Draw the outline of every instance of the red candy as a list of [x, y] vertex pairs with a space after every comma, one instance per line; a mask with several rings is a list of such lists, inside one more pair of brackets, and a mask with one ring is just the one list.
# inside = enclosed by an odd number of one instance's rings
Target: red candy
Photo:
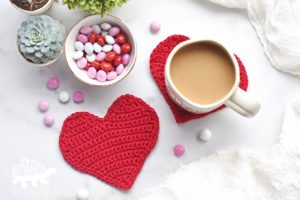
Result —
[[113, 62], [113, 65], [116, 66], [120, 65], [122, 62], [122, 56], [116, 56], [116, 57]]
[[130, 52], [131, 48], [131, 45], [128, 43], [126, 43], [121, 46], [121, 50], [123, 53], [127, 53]]
[[97, 38], [97, 42], [102, 46], [105, 45], [105, 38], [101, 35], [100, 34]]
[[123, 44], [127, 42], [127, 39], [124, 34], [121, 33], [117, 35], [117, 41], [119, 44]]
[[106, 55], [105, 59], [106, 61], [111, 62], [115, 59], [116, 55], [116, 53], [114, 52], [110, 52]]
[[91, 67], [92, 65], [96, 70], [100, 70], [101, 68], [101, 63], [97, 61], [95, 61], [91, 63]]
[[92, 66], [91, 63], [87, 62], [87, 64], [84, 69], [87, 70]]
[[93, 42], [94, 44], [97, 38], [97, 34], [94, 32], [93, 31], [89, 37], [89, 42], [93, 44]]
[[102, 62], [101, 65], [101, 69], [105, 71], [111, 71], [113, 68], [111, 64], [107, 62]]

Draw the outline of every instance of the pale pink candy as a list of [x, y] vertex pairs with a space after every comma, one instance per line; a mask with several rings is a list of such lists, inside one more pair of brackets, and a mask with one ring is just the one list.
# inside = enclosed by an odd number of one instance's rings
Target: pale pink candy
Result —
[[161, 24], [157, 21], [153, 21], [150, 25], [150, 30], [153, 32], [158, 32], [161, 28]]
[[52, 126], [55, 120], [54, 119], [54, 115], [50, 114], [46, 114], [44, 117], [43, 121], [45, 125], [50, 127], [51, 126]]
[[88, 37], [86, 35], [80, 34], [77, 36], [77, 40], [81, 42], [82, 44], [86, 44], [88, 41]]
[[97, 80], [101, 82], [105, 82], [107, 77], [105, 76], [107, 76], [105, 71], [101, 70], [99, 70], [97, 74]]
[[93, 30], [90, 26], [82, 26], [80, 29], [80, 33], [86, 35], [90, 34]]
[[87, 59], [84, 57], [80, 58], [79, 61], [78, 59], [76, 63], [78, 67], [78, 68], [82, 69], [85, 68], [86, 64], [87, 66]]
[[109, 30], [108, 34], [109, 32], [109, 35], [113, 36], [113, 37], [118, 35], [120, 32], [120, 28], [118, 27], [113, 27]]
[[89, 78], [93, 79], [96, 78], [97, 74], [97, 70], [93, 67], [91, 67], [89, 68], [87, 73]]
[[175, 155], [176, 156], [180, 156], [184, 154], [185, 150], [184, 146], [180, 144], [176, 144], [178, 145], [175, 145], [173, 150]]
[[107, 80], [112, 81], [110, 80], [114, 80], [117, 76], [117, 73], [118, 72], [112, 71], [108, 73], [107, 76]]
[[130, 55], [128, 54], [124, 54], [122, 58], [122, 63], [124, 66], [128, 65], [128, 64], [130, 61]]
[[84, 93], [81, 91], [75, 91], [73, 94], [73, 101], [76, 103], [80, 103], [84, 101]]
[[101, 52], [99, 53], [98, 53], [96, 57], [96, 61], [102, 62], [102, 60], [103, 62], [106, 56], [106, 53], [105, 52]]
[[120, 54], [121, 52], [121, 48], [118, 44], [114, 44], [113, 46], [113, 50], [116, 54]]
[[123, 72], [124, 68], [124, 66], [125, 65], [121, 64], [117, 66], [116, 69], [117, 74], [119, 75]]

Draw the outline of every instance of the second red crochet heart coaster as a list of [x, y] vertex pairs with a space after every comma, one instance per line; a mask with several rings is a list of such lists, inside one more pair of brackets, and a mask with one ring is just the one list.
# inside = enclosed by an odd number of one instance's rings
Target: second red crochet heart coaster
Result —
[[120, 189], [129, 190], [132, 186], [137, 176], [141, 170], [146, 159], [155, 145], [158, 137], [159, 125], [159, 119], [154, 109], [152, 108], [141, 99], [130, 95], [123, 95], [112, 104], [104, 118], [100, 118], [87, 112], [81, 112], [75, 113], [68, 117], [64, 122], [59, 139], [59, 146], [65, 160], [74, 168], [82, 172], [90, 174], [107, 183]]
[[[179, 44], [184, 41], [189, 40], [189, 38], [185, 36], [181, 35], [173, 35], [158, 44], [156, 48], [152, 52], [150, 58], [150, 69], [153, 76], [158, 86], [164, 97], [171, 109], [177, 123], [184, 123], [193, 119], [196, 119], [204, 117], [221, 109], [227, 106], [224, 105], [210, 112], [201, 114], [197, 114], [191, 113], [183, 109], [173, 102], [168, 95], [166, 89], [164, 75], [165, 64], [168, 57], [172, 50]], [[248, 79], [246, 71], [244, 66], [239, 57], [235, 55], [236, 58], [239, 64], [240, 70], [240, 80], [239, 87], [246, 91], [248, 86]]]

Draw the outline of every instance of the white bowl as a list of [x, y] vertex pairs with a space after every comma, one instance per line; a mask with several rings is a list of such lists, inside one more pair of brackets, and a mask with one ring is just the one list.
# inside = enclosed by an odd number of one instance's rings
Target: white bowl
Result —
[[54, 0], [49, 0], [44, 6], [38, 9], [32, 11], [26, 10], [23, 9], [19, 7], [10, 1], [11, 4], [18, 10], [24, 13], [31, 15], [37, 15], [45, 12], [51, 8], [53, 4]]
[[[101, 86], [109, 86], [114, 84], [125, 78], [132, 69], [135, 63], [136, 59], [136, 43], [134, 38], [131, 32], [125, 23], [120, 19], [111, 15], [107, 15], [102, 18], [98, 15], [91, 15], [86, 17], [77, 23], [72, 29], [67, 37], [65, 41], [65, 56], [69, 67], [75, 76], [77, 78], [81, 81], [85, 83], [90, 85]], [[104, 22], [110, 23], [113, 26], [118, 26], [121, 30], [126, 36], [128, 41], [132, 46], [130, 54], [131, 58], [129, 63], [125, 68], [124, 66], [124, 71], [113, 80], [110, 81], [100, 82], [98, 80], [89, 78], [86, 70], [80, 69], [77, 67], [76, 62], [72, 57], [73, 52], [75, 51], [74, 44], [77, 40], [76, 40], [79, 30], [83, 26], [89, 26], [102, 23]]]

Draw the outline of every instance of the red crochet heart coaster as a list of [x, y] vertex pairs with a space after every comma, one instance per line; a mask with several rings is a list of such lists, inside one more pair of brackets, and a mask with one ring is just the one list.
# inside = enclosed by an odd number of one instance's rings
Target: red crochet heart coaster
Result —
[[90, 174], [107, 183], [120, 189], [127, 190], [131, 188], [145, 161], [151, 151], [154, 147], [158, 138], [159, 124], [159, 120], [155, 110], [145, 103], [142, 99], [129, 95], [123, 95], [114, 101], [104, 118], [100, 118], [87, 112], [78, 112], [71, 115], [65, 120], [62, 129], [59, 139], [59, 146], [65, 160], [74, 168], [82, 172]]
[[[201, 114], [197, 114], [191, 113], [183, 109], [173, 102], [168, 95], [166, 90], [164, 74], [165, 64], [168, 57], [172, 50], [179, 44], [184, 41], [189, 40], [189, 38], [185, 36], [181, 35], [172, 35], [163, 41], [159, 43], [156, 47], [152, 52], [150, 58], [150, 69], [153, 76], [159, 88], [170, 107], [177, 123], [184, 123], [193, 119], [202, 118], [221, 109], [227, 106], [223, 105], [216, 109], [210, 112]], [[246, 91], [248, 86], [248, 79], [246, 71], [244, 66], [239, 57], [235, 55], [236, 58], [239, 64], [240, 70], [240, 80], [239, 87]]]

